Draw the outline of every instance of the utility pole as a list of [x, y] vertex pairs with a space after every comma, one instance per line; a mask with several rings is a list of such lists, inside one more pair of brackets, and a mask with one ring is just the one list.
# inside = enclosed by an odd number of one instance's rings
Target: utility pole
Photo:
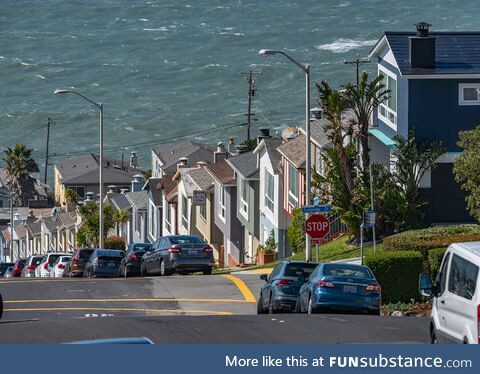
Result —
[[242, 72], [241, 74], [245, 76], [247, 80], [249, 85], [248, 94], [248, 111], [246, 115], [247, 115], [247, 140], [250, 140], [251, 136], [251, 118], [254, 114], [251, 113], [251, 109], [253, 102], [253, 101], [255, 94], [255, 89], [254, 87], [255, 81], [253, 78], [254, 74], [258, 75], [263, 73], [260, 71], [254, 71], [250, 70], [249, 72]]
[[48, 117], [47, 128], [46, 150], [45, 166], [44, 177], [44, 184], [47, 184], [47, 176], [49, 161], [48, 162], [49, 154], [49, 142], [50, 130], [50, 126], [53, 125], [53, 122], [50, 117]]
[[354, 60], [344, 60], [344, 64], [347, 64], [356, 65], [356, 87], [360, 86], [359, 85], [360, 74], [359, 73], [359, 65], [368, 63], [372, 62], [368, 59], [359, 59], [357, 55], [357, 58]]

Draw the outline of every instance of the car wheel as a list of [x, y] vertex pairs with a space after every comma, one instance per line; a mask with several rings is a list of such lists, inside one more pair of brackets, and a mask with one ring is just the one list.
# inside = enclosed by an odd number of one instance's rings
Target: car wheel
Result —
[[300, 314], [298, 313], [302, 313], [301, 308], [300, 298], [298, 298], [295, 305], [295, 313]]
[[367, 312], [371, 315], [373, 315], [380, 316], [381, 314], [380, 309], [376, 309], [374, 310], [370, 310]]
[[169, 274], [169, 273], [166, 268], [165, 263], [162, 258], [160, 265], [160, 275], [163, 276], [168, 276]]
[[270, 295], [269, 302], [269, 306], [268, 310], [269, 314], [275, 314], [276, 312], [273, 301], [273, 299], [272, 295]]
[[436, 332], [435, 328], [432, 328], [431, 335], [430, 333], [431, 339], [431, 344], [438, 344], [438, 340], [436, 334]]
[[140, 267], [140, 276], [142, 277], [148, 275], [148, 272], [147, 272], [145, 267], [143, 262]]
[[204, 270], [203, 273], [203, 275], [211, 275], [212, 273], [212, 268], [207, 269], [209, 270]]
[[265, 311], [263, 303], [263, 296], [261, 293], [257, 304], [257, 314], [265, 314]]
[[124, 270], [123, 273], [125, 274], [123, 274], [126, 279], [128, 276], [128, 270], [126, 266], [124, 266]]
[[309, 296], [308, 309], [308, 314], [314, 314], [316, 311], [313, 305], [313, 303], [311, 295]]

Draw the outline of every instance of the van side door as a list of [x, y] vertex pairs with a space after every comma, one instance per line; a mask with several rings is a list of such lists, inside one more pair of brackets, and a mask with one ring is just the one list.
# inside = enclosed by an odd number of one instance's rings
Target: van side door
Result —
[[448, 272], [447, 272], [450, 259], [450, 252], [447, 252], [444, 257], [441, 267], [436, 279], [435, 284], [435, 296], [433, 300], [433, 306], [432, 315], [434, 319], [435, 325], [437, 332], [437, 338], [439, 342], [445, 342], [446, 340], [447, 329], [446, 325], [444, 305], [445, 305], [445, 292], [447, 281]]

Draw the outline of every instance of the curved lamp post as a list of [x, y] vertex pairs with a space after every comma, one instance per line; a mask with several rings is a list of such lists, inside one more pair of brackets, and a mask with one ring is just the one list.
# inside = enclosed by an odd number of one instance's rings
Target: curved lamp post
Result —
[[[310, 141], [311, 137], [310, 126], [310, 65], [300, 63], [283, 51], [281, 50], [261, 49], [258, 54], [262, 56], [267, 56], [280, 54], [284, 56], [299, 68], [305, 73], [306, 85], [305, 110], [306, 148], [306, 169], [305, 204], [310, 205], [311, 181], [311, 152]], [[311, 261], [311, 244], [307, 237], [306, 244], [306, 261]]]
[[103, 193], [104, 189], [103, 182], [103, 116], [103, 103], [98, 103], [73, 90], [67, 90], [57, 89], [54, 91], [54, 95], [68, 94], [69, 93], [77, 95], [95, 106], [99, 109], [100, 113], [100, 139], [99, 162], [99, 248], [102, 249], [104, 248], [104, 223], [103, 200]]

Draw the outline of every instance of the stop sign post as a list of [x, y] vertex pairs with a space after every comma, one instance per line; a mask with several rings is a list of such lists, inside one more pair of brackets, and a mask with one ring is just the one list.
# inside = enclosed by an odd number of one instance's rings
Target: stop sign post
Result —
[[329, 233], [330, 229], [330, 224], [329, 219], [322, 215], [318, 214], [316, 215], [312, 215], [306, 220], [305, 225], [306, 234], [310, 236], [312, 239], [316, 239], [316, 257], [317, 263], [319, 259], [318, 241], [322, 239]]

